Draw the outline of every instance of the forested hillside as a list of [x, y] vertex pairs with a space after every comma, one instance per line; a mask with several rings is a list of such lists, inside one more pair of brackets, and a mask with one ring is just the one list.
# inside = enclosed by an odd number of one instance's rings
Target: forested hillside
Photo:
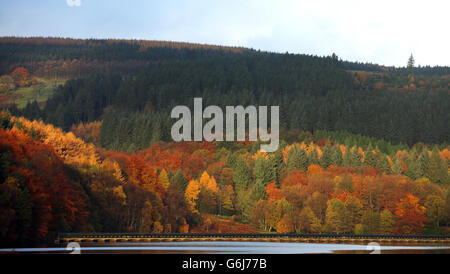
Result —
[[[373, 147], [346, 146], [323, 138], [317, 142], [304, 142], [315, 137], [304, 134], [305, 141], [289, 145], [285, 144], [275, 153], [269, 154], [258, 151], [255, 145], [247, 142], [234, 144], [226, 149], [223, 142], [156, 143], [136, 154], [129, 154], [104, 150], [50, 125], [11, 116], [2, 111], [2, 127], [0, 131], [1, 201], [1, 244], [40, 242], [53, 237], [57, 232], [72, 231], [99, 232], [187, 232], [191, 231], [232, 232], [254, 231], [269, 232], [337, 233], [376, 234], [383, 233], [418, 234], [429, 233], [433, 234], [448, 233], [445, 227], [450, 223], [450, 197], [448, 172], [449, 150], [430, 150], [425, 147], [399, 150], [391, 156]], [[228, 218], [227, 222], [216, 220], [216, 215]], [[358, 137], [349, 135], [347, 139], [354, 142]], [[251, 228], [247, 228], [240, 223], [248, 224]]]
[[[118, 74], [100, 74], [77, 80], [71, 80], [57, 89], [41, 111], [36, 103], [31, 103], [22, 111], [12, 109], [13, 114], [34, 118], [39, 118], [68, 130], [72, 125], [81, 122], [89, 122], [104, 118], [105, 122], [103, 129], [108, 132], [103, 142], [105, 147], [130, 151], [130, 143], [123, 143], [118, 135], [124, 131], [141, 132], [139, 144], [134, 144], [135, 149], [143, 149], [153, 141], [161, 140], [168, 141], [169, 114], [171, 109], [178, 104], [192, 106], [194, 97], [203, 97], [205, 105], [280, 105], [280, 125], [283, 130], [298, 129], [313, 132], [317, 130], [343, 130], [353, 133], [382, 138], [397, 144], [402, 143], [410, 145], [419, 142], [434, 144], [448, 143], [450, 136], [449, 117], [449, 79], [440, 79], [439, 85], [411, 87], [407, 82], [407, 89], [389, 90], [390, 85], [397, 80], [384, 81], [387, 87], [380, 87], [366, 80], [368, 76], [354, 75], [341, 69], [336, 58], [322, 58], [309, 56], [282, 54], [259, 53], [248, 55], [211, 56], [194, 60], [180, 60], [151, 63], [137, 74], [125, 76]], [[145, 119], [146, 124], [137, 123], [135, 119]], [[401, 77], [397, 76], [400, 85]]]
[[[250, 49], [168, 42], [123, 40], [81, 40], [50, 38], [9, 38], [0, 38], [0, 103], [2, 107], [0, 137], [0, 240], [1, 244], [40, 242], [62, 231], [107, 232], [275, 232], [385, 234], [448, 234], [450, 219], [450, 153], [448, 144], [450, 140], [450, 78], [447, 67], [423, 68], [408, 67], [388, 69], [382, 66], [341, 61], [335, 54], [327, 57], [263, 52]], [[171, 109], [180, 104], [193, 109], [193, 97], [203, 97], [203, 105], [280, 106], [280, 147], [275, 153], [262, 153], [259, 142], [173, 142], [170, 133], [174, 120], [170, 118]], [[33, 97], [25, 104], [16, 100]]]
[[62, 77], [67, 78], [85, 76], [94, 72], [113, 70], [123, 72], [136, 72], [150, 62], [173, 60], [191, 60], [214, 55], [221, 55], [233, 53], [243, 54], [251, 51], [241, 48], [237, 48], [198, 44], [157, 41], [133, 40], [118, 40], [110, 39], [106, 40], [94, 39], [85, 40], [75, 39], [47, 38], [34, 38], [0, 37], [0, 74], [5, 74], [17, 66], [24, 66], [37, 76]]

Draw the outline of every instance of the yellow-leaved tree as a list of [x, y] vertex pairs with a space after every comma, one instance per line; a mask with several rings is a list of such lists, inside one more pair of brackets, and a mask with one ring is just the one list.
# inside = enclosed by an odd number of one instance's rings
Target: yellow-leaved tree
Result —
[[188, 184], [186, 188], [185, 195], [186, 202], [187, 202], [189, 206], [191, 211], [197, 211], [196, 208], [198, 198], [200, 191], [200, 186], [197, 180], [191, 180]]
[[166, 171], [163, 169], [160, 173], [158, 177], [158, 181], [164, 188], [166, 190], [169, 188], [170, 182]]
[[200, 185], [206, 189], [213, 192], [213, 193], [217, 193], [218, 192], [218, 188], [217, 183], [214, 177], [209, 175], [206, 171], [204, 171], [200, 178]]

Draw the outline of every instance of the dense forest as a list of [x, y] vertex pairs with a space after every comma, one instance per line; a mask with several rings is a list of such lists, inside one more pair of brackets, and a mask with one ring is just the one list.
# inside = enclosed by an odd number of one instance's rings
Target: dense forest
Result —
[[[411, 149], [399, 149], [396, 153], [387, 154], [370, 145], [366, 147], [341, 145], [322, 136], [337, 137], [323, 131], [316, 136], [303, 132], [303, 142], [288, 145], [284, 142], [278, 151], [270, 154], [262, 153], [254, 143], [230, 143], [226, 148], [222, 142], [155, 143], [138, 153], [125, 153], [105, 150], [41, 121], [35, 121], [9, 116], [7, 112], [2, 112], [2, 128], [0, 132], [2, 194], [0, 203], [2, 230], [2, 244], [38, 242], [52, 237], [58, 232], [70, 231], [111, 232], [198, 232], [202, 231], [231, 232], [255, 231], [276, 232], [383, 234], [395, 233], [402, 234], [447, 233], [445, 227], [450, 223], [450, 197], [448, 172], [449, 150], [416, 146]], [[99, 139], [99, 124], [79, 124], [73, 130], [80, 136], [94, 141]], [[347, 133], [346, 139], [354, 143], [361, 138]], [[223, 226], [217, 219], [217, 215], [228, 219]], [[323, 138], [315, 143], [314, 138]]]
[[[56, 79], [64, 80], [64, 84], [48, 86], [53, 94], [43, 102], [31, 100], [23, 107], [7, 103], [1, 113], [0, 146], [0, 244], [40, 242], [62, 231], [131, 232], [275, 232], [385, 234], [448, 234], [450, 219], [450, 152], [448, 144], [450, 139], [450, 80], [448, 67], [416, 68], [411, 60], [406, 68], [393, 68], [342, 61], [334, 54], [328, 57], [264, 52], [248, 49], [182, 43], [130, 40], [83, 40], [48, 38], [21, 38], [7, 37], [0, 40], [0, 98], [10, 98], [16, 93]], [[170, 110], [177, 105], [193, 106], [193, 97], [202, 97], [204, 105], [280, 106], [281, 145], [275, 153], [261, 153], [258, 142], [173, 142], [169, 133], [174, 120], [170, 118]]]
[[[229, 105], [280, 105], [280, 125], [282, 129], [300, 129], [312, 132], [317, 130], [344, 131], [385, 139], [396, 144], [403, 143], [410, 145], [419, 142], [439, 144], [449, 141], [450, 134], [448, 105], [450, 105], [447, 86], [434, 88], [418, 88], [413, 92], [393, 92], [386, 89], [377, 90], [355, 87], [353, 76], [339, 68], [335, 59], [303, 56], [267, 54], [259, 56], [247, 56], [211, 57], [194, 61], [177, 61], [152, 64], [138, 74], [121, 77], [117, 74], [101, 74], [75, 80], [70, 80], [58, 89], [42, 110], [34, 103], [30, 103], [23, 111], [11, 110], [16, 115], [23, 115], [30, 118], [38, 118], [68, 130], [73, 124], [98, 120], [104, 115], [105, 124], [104, 130], [111, 133], [105, 139], [104, 144], [109, 148], [128, 150], [128, 144], [121, 144], [117, 135], [124, 131], [118, 126], [126, 126], [128, 131], [146, 132], [139, 137], [148, 138], [136, 148], [143, 149], [153, 141], [161, 140], [168, 141], [163, 134], [155, 131], [171, 132], [162, 128], [171, 124], [166, 121], [171, 109], [178, 104], [192, 106], [194, 97], [203, 97], [206, 105], [217, 105], [223, 107]], [[135, 119], [145, 119], [148, 123], [139, 123]], [[115, 147], [109, 145], [119, 142]], [[136, 112], [142, 113], [136, 116]]]

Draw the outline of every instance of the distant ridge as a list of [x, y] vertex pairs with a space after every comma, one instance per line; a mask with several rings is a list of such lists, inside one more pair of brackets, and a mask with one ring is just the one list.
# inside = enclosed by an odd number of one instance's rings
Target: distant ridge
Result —
[[[4, 36], [0, 38], [0, 44], [12, 44], [36, 46], [81, 46], [89, 46], [93, 47], [98, 46], [120, 44], [138, 45], [138, 52], [143, 52], [150, 48], [172, 48], [170, 49], [213, 50], [222, 51], [226, 53], [255, 53], [284, 54], [284, 53], [261, 50], [257, 50], [252, 48], [195, 43], [170, 41], [132, 39], [94, 38], [83, 39], [77, 38], [49, 37], [35, 36], [29, 37]], [[399, 67], [382, 65], [374, 63], [363, 63], [355, 61], [339, 60], [342, 68], [346, 70], [356, 70], [376, 72], [407, 73], [406, 66]], [[427, 66], [414, 67], [414, 72], [420, 74], [433, 75], [431, 74], [444, 75], [450, 74], [450, 66]], [[296, 53], [293, 55], [305, 55], [318, 57], [320, 58], [333, 56], [337, 58], [337, 56], [333, 54], [329, 56], [318, 56], [307, 54]]]
[[95, 46], [100, 46], [105, 44], [112, 44], [123, 43], [136, 44], [140, 46], [140, 50], [145, 50], [151, 47], [166, 47], [180, 49], [186, 48], [193, 49], [202, 49], [221, 50], [227, 52], [237, 52], [235, 53], [251, 50], [243, 47], [237, 47], [216, 45], [196, 43], [152, 40], [128, 39], [80, 39], [70, 38], [48, 37], [16, 37], [8, 36], [6, 37], [0, 37], [0, 43], [10, 43], [26, 45], [53, 45], [57, 46], [74, 45], [82, 46], [86, 45]]

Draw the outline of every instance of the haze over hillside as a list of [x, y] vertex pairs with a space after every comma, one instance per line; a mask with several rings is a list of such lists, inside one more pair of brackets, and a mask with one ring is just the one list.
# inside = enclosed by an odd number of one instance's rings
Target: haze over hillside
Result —
[[448, 51], [449, 37], [445, 34], [448, 27], [447, 12], [450, 8], [447, 0], [432, 0], [425, 2], [420, 0], [363, 2], [354, 0], [337, 1], [325, 0], [318, 2], [303, 0], [251, 0], [244, 3], [236, 0], [226, 1], [218, 3], [204, 0], [190, 1], [169, 0], [165, 1], [136, 1], [82, 0], [78, 1], [56, 0], [31, 1], [23, 0], [15, 1], [4, 1], [0, 10], [0, 36], [44, 36], [86, 38], [116, 38], [176, 41], [246, 47], [282, 53], [286, 52], [311, 54], [322, 56], [330, 55], [334, 52], [345, 60], [376, 63], [391, 66], [404, 66], [407, 59], [412, 52], [417, 58], [417, 64], [450, 66], [450, 56]]

